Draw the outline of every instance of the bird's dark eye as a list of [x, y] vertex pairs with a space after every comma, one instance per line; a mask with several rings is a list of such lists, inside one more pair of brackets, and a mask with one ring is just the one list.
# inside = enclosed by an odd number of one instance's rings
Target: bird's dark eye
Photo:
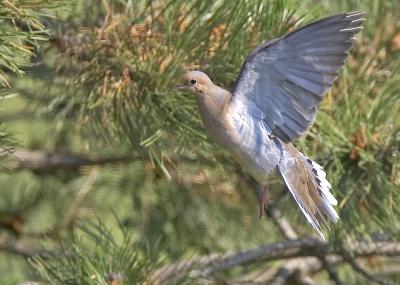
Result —
[[191, 84], [195, 84], [197, 81], [193, 79], [191, 80]]

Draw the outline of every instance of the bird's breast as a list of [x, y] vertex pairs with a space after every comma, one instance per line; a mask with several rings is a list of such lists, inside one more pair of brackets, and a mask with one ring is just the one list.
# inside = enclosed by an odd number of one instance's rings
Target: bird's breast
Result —
[[231, 120], [236, 132], [234, 143], [229, 146], [229, 148], [235, 160], [241, 165], [243, 169], [251, 174], [259, 183], [263, 184], [267, 183], [268, 175], [275, 170], [279, 162], [281, 155], [281, 151], [274, 141], [270, 139], [269, 134], [263, 125], [263, 122], [251, 117], [244, 119], [239, 117], [235, 117]]
[[269, 138], [268, 133], [264, 126], [262, 121], [247, 114], [233, 114], [228, 110], [222, 113], [210, 112], [209, 108], [203, 108], [199, 105], [201, 115], [204, 126], [211, 138], [216, 142], [229, 150], [236, 162], [240, 164], [244, 170], [250, 173], [258, 182], [263, 184], [267, 182], [268, 175], [275, 170], [280, 158], [281, 154], [279, 149], [275, 142]]
[[229, 121], [225, 120], [220, 117], [218, 117], [211, 115], [205, 115], [203, 112], [201, 116], [203, 124], [208, 134], [214, 141], [222, 146], [226, 147], [230, 145], [238, 139], [235, 137], [235, 133], [233, 128]]

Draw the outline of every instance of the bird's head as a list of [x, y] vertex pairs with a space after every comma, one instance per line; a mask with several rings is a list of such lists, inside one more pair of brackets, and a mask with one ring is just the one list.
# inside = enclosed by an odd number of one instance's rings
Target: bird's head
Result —
[[197, 95], [202, 95], [206, 94], [209, 89], [213, 86], [213, 84], [209, 77], [204, 73], [200, 71], [187, 71], [183, 77], [184, 79], [184, 83], [176, 86], [177, 89], [184, 90], [189, 90]]

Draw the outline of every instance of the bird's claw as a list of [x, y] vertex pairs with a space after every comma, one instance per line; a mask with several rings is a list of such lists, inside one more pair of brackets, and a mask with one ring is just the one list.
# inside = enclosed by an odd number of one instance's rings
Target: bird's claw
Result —
[[260, 194], [259, 200], [260, 208], [260, 220], [265, 214], [265, 212], [268, 207], [268, 186], [265, 186], [262, 190]]

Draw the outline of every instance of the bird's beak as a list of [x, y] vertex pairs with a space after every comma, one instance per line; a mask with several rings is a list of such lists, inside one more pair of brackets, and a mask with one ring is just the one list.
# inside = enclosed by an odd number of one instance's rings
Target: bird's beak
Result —
[[185, 84], [176, 84], [174, 89], [177, 90], [184, 90], [188, 88], [189, 87]]

